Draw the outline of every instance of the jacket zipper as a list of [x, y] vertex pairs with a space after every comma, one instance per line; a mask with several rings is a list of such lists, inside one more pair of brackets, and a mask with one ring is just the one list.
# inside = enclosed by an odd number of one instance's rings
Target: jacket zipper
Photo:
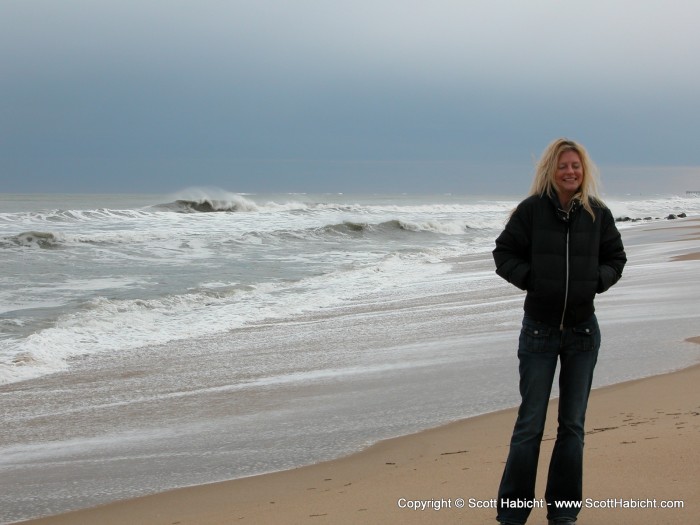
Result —
[[569, 235], [570, 231], [569, 220], [569, 213], [567, 212], [566, 216], [567, 220], [566, 225], [566, 267], [565, 290], [564, 303], [560, 326], [560, 331], [564, 331], [564, 322], [567, 304], [568, 300], [569, 284], [570, 262], [569, 264]]

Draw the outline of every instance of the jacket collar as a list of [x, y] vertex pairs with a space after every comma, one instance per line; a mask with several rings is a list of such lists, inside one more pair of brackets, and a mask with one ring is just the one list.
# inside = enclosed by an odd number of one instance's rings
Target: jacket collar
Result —
[[553, 204], [557, 217], [564, 222], [569, 222], [580, 208], [582, 204], [578, 198], [574, 198], [571, 202], [570, 207], [568, 211], [564, 210], [560, 202], [556, 193], [549, 195], [549, 201]]

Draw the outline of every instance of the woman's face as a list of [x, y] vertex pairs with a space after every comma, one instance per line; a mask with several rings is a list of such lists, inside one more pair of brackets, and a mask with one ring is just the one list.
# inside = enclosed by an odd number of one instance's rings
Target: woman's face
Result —
[[583, 180], [583, 171], [580, 157], [577, 152], [571, 150], [567, 150], [560, 155], [554, 179], [556, 189], [561, 201], [568, 201], [578, 192]]

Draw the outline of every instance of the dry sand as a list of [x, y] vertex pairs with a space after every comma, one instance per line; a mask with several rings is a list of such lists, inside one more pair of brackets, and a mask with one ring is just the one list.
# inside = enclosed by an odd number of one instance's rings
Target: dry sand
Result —
[[[495, 523], [493, 509], [470, 508], [470, 499], [486, 506], [494, 498], [508, 449], [508, 443], [516, 411], [509, 409], [380, 443], [360, 453], [337, 460], [293, 470], [226, 482], [176, 490], [30, 522], [34, 524], [121, 524], [177, 525], [194, 524], [326, 524], [389, 523], [404, 524]], [[697, 394], [700, 381], [700, 365], [676, 372], [594, 390], [588, 411], [585, 462], [584, 495], [596, 505], [625, 505], [654, 502], [657, 508], [584, 508], [578, 520], [584, 525], [634, 524], [647, 525], [700, 523], [700, 398]], [[553, 442], [556, 404], [553, 399], [543, 446], [540, 472], [544, 473]], [[400, 500], [445, 500], [451, 507], [421, 511], [398, 508]], [[528, 523], [546, 523], [545, 510], [535, 508]], [[661, 508], [662, 501], [682, 501], [683, 508]], [[537, 498], [543, 495], [544, 474], [539, 476]], [[456, 508], [458, 497], [465, 500], [465, 508]]]

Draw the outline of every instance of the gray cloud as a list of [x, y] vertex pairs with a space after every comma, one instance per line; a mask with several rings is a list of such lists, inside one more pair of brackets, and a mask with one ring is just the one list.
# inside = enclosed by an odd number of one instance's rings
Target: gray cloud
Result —
[[356, 190], [424, 189], [426, 179], [450, 192], [457, 186], [490, 188], [480, 178], [490, 170], [494, 192], [512, 177], [515, 186], [530, 169], [532, 160], [552, 137], [564, 135], [582, 140], [602, 166], [700, 166], [695, 129], [700, 113], [694, 94], [700, 89], [700, 73], [690, 64], [700, 49], [693, 22], [700, 8], [688, 0], [668, 4], [652, 1], [574, 4], [551, 0], [491, 2], [382, 0], [346, 2], [306, 1], [101, 2], [5, 1], [0, 7], [0, 54], [1, 78], [0, 176], [4, 186], [18, 191], [29, 188], [144, 191], [200, 182], [235, 187], [312, 191], [320, 185], [345, 191], [351, 179]]

